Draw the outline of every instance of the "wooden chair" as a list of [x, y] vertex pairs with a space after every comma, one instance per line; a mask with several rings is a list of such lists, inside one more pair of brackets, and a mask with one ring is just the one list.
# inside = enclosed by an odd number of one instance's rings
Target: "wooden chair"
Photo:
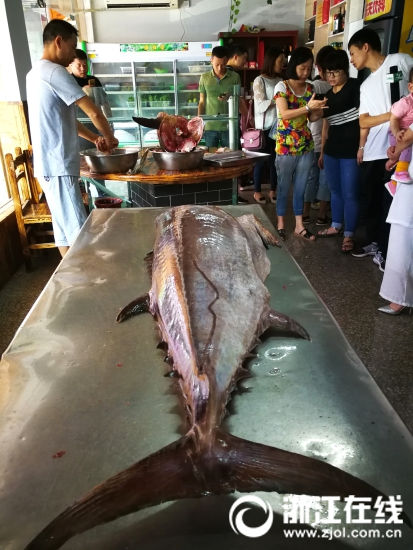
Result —
[[11, 193], [14, 205], [18, 229], [20, 237], [26, 269], [30, 270], [32, 266], [31, 259], [31, 250], [57, 247], [53, 240], [53, 231], [51, 227], [52, 216], [39, 184], [33, 173], [32, 153], [31, 148], [22, 152], [21, 148], [15, 148], [15, 158], [10, 154], [5, 155], [6, 166]]

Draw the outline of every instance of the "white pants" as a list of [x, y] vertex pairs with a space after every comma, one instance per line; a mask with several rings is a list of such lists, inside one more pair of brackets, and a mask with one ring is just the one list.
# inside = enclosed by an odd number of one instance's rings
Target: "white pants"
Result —
[[51, 176], [49, 177], [40, 177], [39, 180], [41, 186], [45, 193], [47, 202], [52, 216], [52, 220], [54, 235], [54, 239], [57, 246], [71, 246], [86, 219], [86, 212], [83, 204], [77, 176]]
[[380, 291], [380, 295], [385, 299], [397, 304], [410, 307], [413, 307], [413, 228], [392, 223], [391, 228], [384, 275]]

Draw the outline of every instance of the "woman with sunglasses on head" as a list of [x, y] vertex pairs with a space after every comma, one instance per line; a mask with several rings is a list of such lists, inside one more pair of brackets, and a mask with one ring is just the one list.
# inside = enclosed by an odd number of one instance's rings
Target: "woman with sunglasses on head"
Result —
[[311, 75], [313, 64], [313, 55], [310, 49], [304, 47], [300, 47], [292, 52], [286, 71], [287, 79], [278, 83], [274, 90], [274, 97], [277, 107], [276, 162], [278, 185], [276, 210], [277, 214], [277, 229], [282, 240], [286, 239], [284, 220], [287, 207], [288, 194], [292, 182], [294, 187], [293, 196], [293, 209], [295, 217], [295, 226], [294, 235], [311, 241], [315, 241], [315, 235], [311, 234], [303, 225], [304, 196], [308, 175], [314, 160], [314, 145], [308, 121], [313, 121], [322, 117], [323, 110], [326, 106], [327, 99], [315, 99], [312, 83], [306, 81]]
[[359, 122], [360, 86], [357, 79], [349, 78], [349, 61], [346, 51], [338, 50], [329, 54], [325, 62], [327, 80], [333, 88], [326, 94], [329, 109], [323, 122], [322, 149], [319, 161], [320, 167], [324, 167], [331, 194], [332, 223], [330, 227], [318, 232], [319, 237], [333, 237], [345, 231], [341, 249], [346, 254], [354, 249], [353, 237], [357, 222], [359, 210], [359, 192], [360, 164], [363, 159], [363, 150], [368, 131], [360, 129]]

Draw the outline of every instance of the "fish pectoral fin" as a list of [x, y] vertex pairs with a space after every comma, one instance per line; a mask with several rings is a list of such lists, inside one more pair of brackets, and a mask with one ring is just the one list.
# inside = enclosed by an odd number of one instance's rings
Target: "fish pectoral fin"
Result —
[[122, 322], [127, 319], [131, 317], [142, 313], [149, 312], [150, 298], [148, 293], [144, 295], [137, 298], [131, 302], [120, 311], [116, 319], [117, 322]]
[[303, 326], [290, 317], [286, 315], [276, 311], [270, 308], [265, 315], [262, 321], [263, 325], [263, 332], [268, 329], [271, 328], [285, 332], [289, 332], [295, 335], [304, 339], [311, 340], [310, 336]]
[[247, 214], [242, 216], [237, 219], [241, 225], [248, 225], [254, 228], [260, 237], [265, 247], [273, 246], [282, 247], [277, 239], [261, 222], [258, 218], [252, 214]]
[[111, 521], [144, 508], [177, 499], [201, 497], [205, 492], [205, 488], [195, 476], [192, 462], [190, 458], [193, 442], [187, 435], [114, 476], [97, 486], [54, 519], [26, 546], [25, 550], [56, 550], [72, 537], [94, 527]]

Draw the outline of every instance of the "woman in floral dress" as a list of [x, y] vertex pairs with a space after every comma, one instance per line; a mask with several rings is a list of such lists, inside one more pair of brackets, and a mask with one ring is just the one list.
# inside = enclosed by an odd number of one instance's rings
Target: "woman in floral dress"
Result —
[[304, 196], [308, 174], [312, 166], [314, 154], [314, 145], [308, 124], [308, 120], [313, 121], [322, 117], [323, 111], [326, 106], [326, 99], [316, 100], [312, 84], [306, 80], [310, 77], [313, 65], [313, 56], [311, 50], [302, 46], [293, 51], [287, 66], [286, 75], [287, 79], [278, 83], [274, 90], [274, 98], [276, 102], [278, 121], [276, 139], [276, 164], [278, 184], [276, 213], [278, 218], [277, 229], [283, 241], [286, 237], [284, 219], [287, 207], [288, 193], [293, 182], [293, 209], [295, 217], [295, 235], [312, 241], [316, 238], [304, 227], [302, 218], [304, 203]]

